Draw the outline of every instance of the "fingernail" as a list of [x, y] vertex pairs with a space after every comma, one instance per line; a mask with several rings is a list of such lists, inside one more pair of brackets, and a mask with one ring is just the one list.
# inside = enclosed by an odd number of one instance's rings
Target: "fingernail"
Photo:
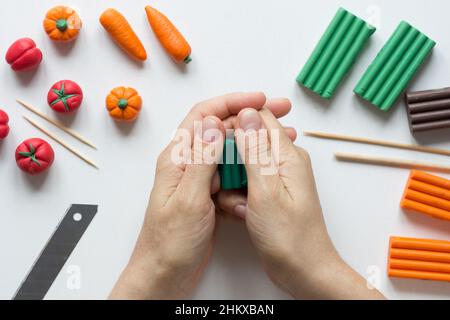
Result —
[[208, 117], [203, 120], [202, 124], [203, 134], [202, 138], [205, 143], [211, 143], [215, 141], [220, 133], [219, 130], [219, 125], [216, 119], [209, 117]]
[[247, 211], [247, 206], [242, 204], [238, 204], [240, 205], [236, 205], [233, 210], [234, 215], [238, 216], [240, 218], [245, 219]]
[[247, 109], [242, 112], [239, 117], [239, 125], [242, 130], [246, 131], [253, 130], [257, 130], [261, 129], [262, 125], [262, 123], [261, 118], [257, 110], [252, 109]]

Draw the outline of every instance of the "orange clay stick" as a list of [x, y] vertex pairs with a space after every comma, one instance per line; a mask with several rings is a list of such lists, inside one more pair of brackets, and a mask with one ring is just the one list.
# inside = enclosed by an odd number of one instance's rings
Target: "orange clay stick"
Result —
[[191, 48], [189, 44], [183, 36], [179, 31], [165, 15], [150, 6], [146, 6], [145, 9], [147, 16], [149, 22], [156, 36], [169, 55], [177, 62], [179, 63], [183, 62], [187, 64], [192, 60], [190, 56], [191, 54]]
[[425, 214], [438, 219], [445, 220], [449, 220], [449, 216], [448, 211], [436, 208], [420, 203], [411, 200], [405, 199], [403, 200], [402, 201], [401, 206], [403, 209], [415, 211]]
[[421, 171], [415, 170], [414, 169], [411, 173], [411, 178], [420, 181], [433, 185], [446, 189], [450, 190], [450, 180], [449, 180], [429, 174]]
[[421, 239], [411, 238], [397, 237], [393, 237], [391, 241], [391, 247], [394, 248], [410, 249], [415, 250], [442, 252], [450, 253], [450, 242], [448, 241], [439, 240]]
[[410, 260], [394, 259], [391, 258], [391, 263], [390, 261], [391, 268], [395, 269], [410, 270], [417, 270], [434, 272], [443, 273], [450, 273], [450, 264], [437, 262], [421, 261]]
[[410, 180], [408, 189], [414, 190], [420, 192], [437, 197], [448, 200], [450, 201], [450, 190], [443, 189], [439, 187], [435, 186], [416, 180]]
[[102, 25], [123, 50], [133, 57], [144, 62], [147, 58], [147, 54], [145, 49], [138, 37], [135, 33], [130, 25], [123, 15], [114, 9], [108, 9], [104, 11], [100, 18], [100, 22]]
[[446, 200], [436, 197], [428, 195], [427, 194], [408, 189], [405, 193], [405, 198], [409, 200], [415, 201], [426, 205], [447, 211], [450, 211], [450, 201]]
[[390, 278], [391, 277], [402, 278], [409, 278], [421, 280], [447, 281], [450, 281], [450, 274], [437, 273], [431, 272], [422, 271], [404, 270], [392, 269], [389, 273]]
[[391, 258], [413, 260], [422, 261], [420, 260], [427, 261], [450, 263], [450, 253], [446, 253], [430, 251], [426, 251], [406, 249], [391, 248]]

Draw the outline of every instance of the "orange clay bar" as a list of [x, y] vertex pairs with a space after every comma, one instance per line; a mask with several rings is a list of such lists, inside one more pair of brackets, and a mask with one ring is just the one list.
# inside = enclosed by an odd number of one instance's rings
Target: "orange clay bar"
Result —
[[442, 281], [450, 281], [450, 241], [448, 241], [395, 237], [391, 237], [390, 241], [388, 263], [388, 274], [390, 277], [409, 278], [416, 279]]
[[126, 122], [134, 121], [138, 116], [141, 110], [142, 106], [142, 99], [136, 90], [132, 88], [122, 87], [117, 87], [112, 90], [106, 99], [106, 106], [110, 116], [116, 120], [121, 121], [128, 121]]
[[443, 178], [428, 174], [420, 171], [415, 170], [411, 172], [401, 203], [402, 208], [422, 213], [439, 219], [450, 220], [450, 181]]

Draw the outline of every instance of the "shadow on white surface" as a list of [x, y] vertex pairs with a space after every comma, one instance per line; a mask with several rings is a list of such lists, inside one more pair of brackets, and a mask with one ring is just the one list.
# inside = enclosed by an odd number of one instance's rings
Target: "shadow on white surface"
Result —
[[450, 283], [446, 282], [431, 281], [425, 280], [409, 279], [391, 278], [390, 281], [395, 290], [404, 293], [409, 293], [425, 295], [433, 295], [433, 299], [434, 298], [438, 297], [442, 299], [448, 299], [448, 293], [450, 290]]
[[332, 103], [332, 100], [328, 100], [323, 98], [319, 95], [311, 90], [299, 84], [298, 86], [300, 91], [301, 90], [304, 94], [302, 95], [306, 98], [305, 100], [312, 104], [316, 105], [326, 111], [329, 109]]
[[[59, 122], [63, 123], [66, 127], [71, 127], [77, 117], [78, 111], [71, 112], [65, 113], [61, 113], [54, 111], [53, 110], [54, 117], [56, 117], [57, 118]], [[83, 106], [79, 107], [82, 108], [83, 108]]]
[[133, 66], [139, 69], [144, 69], [145, 67], [146, 62], [145, 61], [141, 61], [131, 56], [126, 52], [122, 49], [119, 46], [109, 34], [104, 35], [107, 37], [109, 42], [111, 43], [111, 47], [115, 47], [111, 50], [115, 50], [124, 58], [122, 59], [128, 61], [130, 66]]
[[413, 134], [414, 140], [416, 140], [419, 144], [428, 145], [434, 144], [437, 143], [445, 143], [450, 141], [450, 129], [441, 129], [439, 130], [435, 130], [423, 132], [421, 132]]
[[189, 66], [195, 63], [195, 57], [189, 64], [183, 63], [185, 62], [179, 63], [178, 63], [172, 59], [172, 57], [167, 53], [165, 51], [161, 46], [158, 51], [153, 54], [156, 55], [158, 59], [162, 59], [165, 60], [164, 65], [168, 66], [172, 69], [176, 70], [178, 72], [183, 75], [188, 73]]
[[121, 121], [117, 121], [113, 119], [110, 120], [114, 121], [115, 126], [121, 134], [125, 136], [129, 136], [132, 132], [136, 125], [137, 121], [139, 121], [139, 118], [134, 121], [129, 122]]
[[38, 69], [22, 72], [16, 72], [12, 70], [10, 71], [13, 72], [15, 74], [15, 78], [19, 81], [21, 86], [28, 87], [32, 83], [39, 71], [39, 68], [42, 66], [39, 66]]
[[435, 239], [438, 240], [450, 240], [450, 225], [450, 221], [441, 220], [436, 218], [431, 217], [427, 215], [416, 212], [406, 210], [402, 210], [407, 219], [412, 223], [417, 225], [426, 230], [432, 230], [436, 232], [440, 232], [444, 234], [448, 234], [449, 236], [447, 239]]
[[383, 121], [387, 122], [391, 120], [392, 118], [392, 114], [394, 111], [397, 106], [398, 108], [399, 101], [396, 102], [392, 108], [388, 111], [383, 111], [368, 101], [354, 94], [354, 99], [357, 100], [358, 104], [358, 108], [363, 108], [361, 109], [367, 110], [367, 112], [377, 117]]
[[76, 40], [68, 42], [58, 42], [52, 41], [53, 47], [58, 54], [63, 57], [67, 57], [69, 56], [76, 45], [78, 41]]
[[21, 177], [21, 179], [25, 180], [25, 184], [29, 186], [33, 191], [37, 191], [41, 189], [47, 180], [51, 170], [51, 168], [48, 169], [48, 170], [38, 175], [36, 175], [32, 176], [24, 172], [20, 172], [19, 174]]
[[[5, 152], [6, 148], [5, 144], [6, 144], [4, 141], [0, 139], [0, 160], [4, 160], [2, 159], [5, 158]], [[9, 137], [4, 138], [6, 139]]]
[[[245, 223], [231, 218], [222, 218], [217, 236], [215, 248], [211, 262], [207, 269], [200, 285], [194, 294], [194, 299], [289, 299], [289, 297], [275, 287], [264, 272], [261, 261], [257, 254], [255, 249], [251, 242]], [[209, 287], [213, 282], [216, 289], [213, 291]]]

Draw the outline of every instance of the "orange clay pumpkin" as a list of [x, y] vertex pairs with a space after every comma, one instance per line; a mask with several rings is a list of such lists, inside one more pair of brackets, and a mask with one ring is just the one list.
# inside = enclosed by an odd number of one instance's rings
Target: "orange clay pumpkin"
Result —
[[56, 6], [48, 11], [45, 18], [43, 23], [45, 31], [48, 35], [53, 41], [62, 42], [66, 42], [71, 41], [77, 38], [82, 25], [81, 19], [75, 11], [75, 10], [65, 6]]
[[106, 99], [106, 106], [110, 116], [116, 120], [123, 121], [134, 121], [138, 116], [142, 107], [142, 99], [134, 88], [118, 87], [112, 90]]

